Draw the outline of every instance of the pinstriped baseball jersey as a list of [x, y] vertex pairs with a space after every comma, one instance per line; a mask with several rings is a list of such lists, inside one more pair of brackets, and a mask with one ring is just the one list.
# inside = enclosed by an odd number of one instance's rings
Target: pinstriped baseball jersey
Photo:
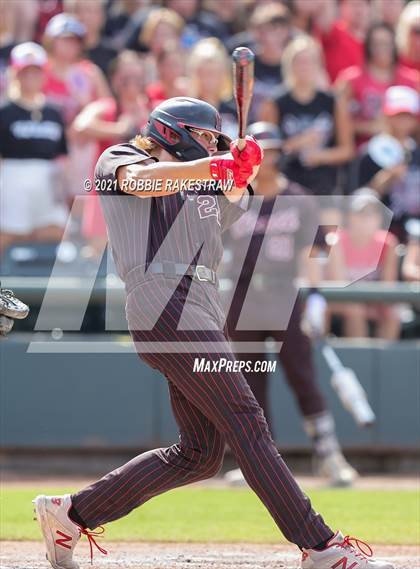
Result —
[[140, 265], [148, 265], [153, 259], [170, 231], [170, 240], [165, 243], [165, 260], [180, 263], [195, 264], [200, 263], [216, 271], [221, 259], [222, 251], [221, 233], [242, 215], [247, 208], [248, 196], [244, 196], [240, 202], [232, 203], [217, 188], [209, 189], [202, 185], [196, 190], [176, 192], [164, 198], [160, 197], [139, 198], [121, 191], [116, 180], [116, 173], [118, 168], [125, 165], [140, 163], [151, 159], [158, 160], [131, 144], [117, 144], [105, 150], [99, 159], [95, 171], [96, 191], [101, 195], [101, 202], [108, 230], [108, 235], [114, 258], [120, 277], [124, 280], [125, 275], [133, 268]]

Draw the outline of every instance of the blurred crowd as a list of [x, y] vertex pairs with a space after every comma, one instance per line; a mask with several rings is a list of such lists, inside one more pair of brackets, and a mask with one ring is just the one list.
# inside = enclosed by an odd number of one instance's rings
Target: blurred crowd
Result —
[[[236, 46], [247, 45], [255, 52], [255, 86], [249, 122], [263, 121], [278, 126], [281, 142], [277, 170], [314, 196], [330, 196], [333, 210], [335, 196], [351, 196], [345, 227], [338, 234], [339, 242], [325, 270], [325, 279], [356, 280], [379, 254], [379, 266], [365, 278], [380, 281], [420, 281], [420, 165], [419, 154], [420, 0], [381, 0], [0, 0], [0, 153], [1, 157], [0, 252], [4, 263], [18, 243], [60, 243], [76, 196], [85, 195], [85, 180], [91, 179], [96, 159], [107, 146], [130, 139], [144, 128], [151, 109], [168, 97], [185, 95], [205, 100], [220, 109], [224, 131], [234, 138], [237, 133], [236, 112], [233, 98], [230, 55]], [[351, 336], [368, 335], [368, 321], [379, 321], [375, 334], [391, 339], [399, 336], [401, 319], [396, 306], [351, 304], [330, 309], [344, 321], [344, 333]], [[97, 198], [92, 193], [79, 211], [75, 205], [72, 218], [82, 238], [85, 255], [101, 254], [107, 237]], [[390, 232], [386, 231], [376, 197], [393, 212]], [[332, 211], [325, 213], [324, 224], [337, 224]]]

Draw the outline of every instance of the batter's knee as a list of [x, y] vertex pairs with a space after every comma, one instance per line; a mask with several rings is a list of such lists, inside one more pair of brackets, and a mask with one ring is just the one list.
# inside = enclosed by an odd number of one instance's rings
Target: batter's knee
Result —
[[183, 460], [184, 466], [194, 473], [194, 477], [198, 480], [203, 480], [214, 476], [220, 471], [223, 461], [225, 445], [222, 440], [219, 440], [207, 447], [198, 449], [197, 448], [185, 447], [182, 445], [176, 445], [178, 448], [178, 463], [179, 461], [179, 456], [181, 456]]
[[213, 477], [217, 475], [222, 468], [224, 452], [213, 457], [207, 459], [206, 463], [203, 463], [202, 472], [202, 478], [200, 479], [205, 479]]

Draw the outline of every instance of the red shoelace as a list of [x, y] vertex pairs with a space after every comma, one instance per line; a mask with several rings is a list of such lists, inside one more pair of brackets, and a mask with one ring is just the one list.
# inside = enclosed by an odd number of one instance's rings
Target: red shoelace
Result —
[[[354, 549], [358, 548], [362, 555], [366, 557], [373, 557], [373, 551], [370, 546], [370, 545], [363, 541], [356, 538], [350, 536], [346, 536], [341, 544], [339, 544], [342, 548], [349, 547]], [[360, 553], [356, 552], [355, 554], [361, 557]]]
[[81, 534], [86, 536], [88, 539], [90, 550], [91, 564], [93, 564], [93, 546], [95, 546], [102, 554], [107, 555], [108, 551], [103, 548], [97, 543], [95, 538], [101, 537], [105, 530], [102, 526], [97, 529], [101, 531], [90, 531], [86, 529], [81, 529]]

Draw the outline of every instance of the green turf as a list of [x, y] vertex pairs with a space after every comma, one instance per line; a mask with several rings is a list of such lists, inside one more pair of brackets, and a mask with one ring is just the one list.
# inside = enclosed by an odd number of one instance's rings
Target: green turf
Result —
[[[123, 519], [108, 525], [106, 540], [177, 541], [200, 541], [277, 543], [284, 540], [258, 498], [249, 490], [234, 490], [193, 487], [173, 491], [150, 501]], [[315, 508], [322, 513], [325, 519], [332, 527], [374, 543], [397, 544], [415, 544], [420, 542], [420, 493], [415, 491], [319, 490], [309, 492]], [[19, 540], [36, 540], [40, 537], [38, 527], [32, 520], [32, 498], [39, 493], [52, 494], [61, 494], [75, 489], [37, 487], [32, 490], [4, 489], [1, 495], [0, 539]]]

